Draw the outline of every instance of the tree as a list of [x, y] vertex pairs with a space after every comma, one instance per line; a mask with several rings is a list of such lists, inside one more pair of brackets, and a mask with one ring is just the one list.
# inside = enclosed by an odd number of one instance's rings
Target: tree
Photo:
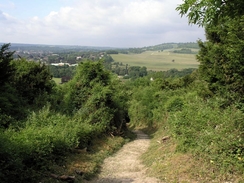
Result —
[[0, 53], [0, 86], [3, 86], [3, 84], [9, 81], [14, 71], [14, 69], [11, 64], [12, 59], [13, 61], [13, 56], [14, 52], [10, 51], [9, 50], [10, 44], [4, 44], [1, 46]]
[[234, 18], [242, 16], [244, 13], [244, 1], [242, 0], [183, 0], [184, 2], [183, 4], [179, 5], [176, 9], [180, 14], [181, 16], [186, 15], [188, 18], [190, 24], [196, 24], [200, 26], [211, 25], [217, 25], [222, 18], [227, 17]]
[[9, 50], [10, 44], [3, 44], [0, 49], [0, 94], [1, 92], [0, 99], [0, 126], [7, 127], [11, 122], [13, 117], [16, 118], [20, 118], [24, 116], [24, 109], [21, 109], [20, 105], [22, 100], [18, 98], [17, 90], [11, 85], [15, 71], [15, 70], [12, 64], [13, 56], [14, 52], [10, 51]]
[[121, 90], [119, 81], [117, 77], [113, 78], [110, 72], [105, 69], [101, 61], [97, 62], [90, 61], [86, 61], [79, 64], [74, 77], [67, 85], [64, 85], [64, 90], [67, 90], [65, 98], [66, 107], [66, 111], [70, 114], [72, 113], [81, 115], [82, 119], [92, 125], [97, 125], [102, 126], [103, 130], [111, 129], [120, 132], [121, 129], [125, 127], [125, 120], [127, 113], [127, 109], [125, 106], [126, 95]]
[[147, 69], [144, 65], [143, 67], [140, 67], [140, 77], [143, 77], [147, 75]]
[[204, 26], [207, 40], [206, 42], [199, 41], [200, 50], [197, 58], [200, 63], [199, 70], [200, 76], [209, 83], [209, 88], [213, 93], [222, 95], [230, 101], [243, 100], [244, 88], [244, 37], [243, 33], [244, 23], [244, 1], [240, 0], [185, 0], [184, 3], [176, 8], [182, 16], [187, 15], [189, 22], [200, 26]]
[[108, 54], [118, 54], [118, 51], [114, 50], [109, 50], [105, 52]]
[[200, 51], [197, 57], [201, 64], [200, 65], [199, 70], [201, 74], [206, 81], [210, 83], [210, 89], [216, 93], [222, 90], [222, 94], [226, 92], [230, 94], [235, 98], [240, 96], [244, 94], [244, 82], [243, 78], [244, 74], [244, 36], [242, 30], [244, 26], [244, 17], [239, 18], [232, 18], [226, 17], [220, 25], [214, 26], [210, 26], [206, 27], [206, 33], [208, 42], [204, 43], [199, 40]]
[[55, 85], [48, 67], [44, 64], [31, 61], [26, 61], [25, 59], [21, 59], [19, 60], [13, 61], [13, 66], [15, 67], [16, 71], [12, 82], [14, 87], [18, 90], [19, 96], [23, 98], [30, 106], [39, 100], [44, 102], [46, 98], [43, 96], [48, 95], [52, 92], [52, 89]]
[[147, 75], [147, 69], [144, 65], [143, 67], [137, 66], [133, 66], [129, 67], [128, 71], [129, 77], [135, 79], [139, 77], [143, 77]]
[[60, 77], [67, 76], [72, 77], [74, 76], [76, 67], [66, 65], [62, 66], [59, 66], [49, 65], [50, 72], [52, 73], [53, 77], [58, 78], [62, 78]]
[[105, 55], [103, 58], [103, 59], [105, 63], [109, 63], [114, 62], [113, 58], [109, 55]]
[[68, 95], [68, 99], [67, 103], [68, 103], [69, 112], [71, 112], [74, 110], [78, 110], [83, 107], [87, 100], [92, 94], [92, 89], [98, 84], [105, 87], [109, 85], [110, 81], [110, 74], [109, 72], [104, 70], [102, 62], [97, 62], [87, 61], [79, 64], [77, 68], [75, 76], [69, 84]]

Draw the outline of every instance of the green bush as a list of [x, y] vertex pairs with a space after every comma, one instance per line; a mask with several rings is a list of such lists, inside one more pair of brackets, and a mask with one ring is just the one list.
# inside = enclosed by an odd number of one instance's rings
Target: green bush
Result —
[[182, 110], [175, 113], [169, 117], [169, 121], [170, 128], [174, 136], [178, 140], [177, 150], [184, 152], [191, 152], [197, 155], [203, 156], [208, 159], [205, 160], [215, 164], [220, 170], [232, 172], [243, 172], [244, 170], [243, 162], [244, 152], [244, 148], [243, 143], [244, 139], [243, 134], [243, 124], [244, 114], [240, 111], [233, 107], [229, 107], [225, 109], [220, 109], [218, 106], [218, 100], [214, 99], [209, 100], [205, 102], [198, 98], [186, 104]]
[[[123, 132], [125, 125], [125, 120], [127, 113], [126, 105], [127, 105], [126, 93], [118, 81], [114, 78], [102, 67], [102, 63], [86, 62], [80, 65], [73, 80], [62, 86], [57, 86], [52, 88], [51, 96], [47, 96], [45, 92], [41, 94], [35, 104], [37, 106], [46, 105], [40, 110], [30, 111], [29, 116], [19, 124], [17, 123], [11, 125], [3, 131], [0, 137], [1, 146], [0, 154], [3, 158], [3, 161], [0, 161], [0, 179], [6, 182], [32, 182], [38, 179], [37, 171], [49, 171], [50, 164], [58, 162], [61, 159], [74, 148], [81, 148], [88, 147], [91, 142], [94, 138], [98, 137], [107, 132], [118, 132], [116, 134]], [[12, 117], [4, 113], [0, 113], [0, 119], [7, 118], [0, 124], [5, 125]], [[47, 104], [47, 98], [50, 100], [50, 104]], [[41, 97], [45, 98], [41, 102]]]
[[166, 110], [170, 112], [171, 111], [178, 111], [182, 110], [182, 109], [184, 106], [184, 101], [181, 97], [175, 96], [171, 97], [170, 100], [169, 98], [165, 104], [165, 106]]
[[[86, 147], [91, 139], [95, 136], [104, 132], [102, 127], [98, 126], [92, 126], [91, 124], [81, 121], [83, 119], [76, 117], [69, 117], [50, 111], [48, 106], [43, 108], [40, 112], [32, 113], [27, 120], [25, 126], [17, 130], [12, 128], [2, 131], [0, 136], [1, 146], [0, 154], [3, 159], [0, 164], [0, 168], [1, 172], [0, 176], [1, 180], [6, 180], [6, 182], [12, 182], [25, 181], [30, 178], [29, 171], [41, 170], [44, 171], [48, 170], [49, 165], [61, 158], [68, 152], [74, 148], [79, 147]], [[32, 179], [36, 179], [35, 175]]]

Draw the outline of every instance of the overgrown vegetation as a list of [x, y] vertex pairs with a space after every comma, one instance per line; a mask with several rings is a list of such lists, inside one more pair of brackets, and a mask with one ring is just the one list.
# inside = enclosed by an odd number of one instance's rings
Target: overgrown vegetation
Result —
[[[2, 46], [0, 58], [2, 70], [1, 85], [2, 96], [1, 94], [0, 119], [1, 119], [0, 150], [1, 159], [0, 164], [0, 179], [4, 182], [34, 182], [51, 170], [51, 164], [59, 164], [64, 157], [75, 149], [89, 148], [94, 140], [107, 134], [112, 136], [123, 135], [127, 129], [125, 124], [128, 117], [126, 92], [123, 88], [123, 84], [109, 72], [105, 70], [101, 62], [94, 62], [88, 61], [80, 64], [76, 70], [75, 76], [69, 83], [62, 85], [56, 85], [46, 65], [39, 63], [26, 61], [25, 59], [14, 60], [12, 56], [14, 53], [9, 51], [9, 44]], [[118, 143], [124, 143], [123, 141]]]
[[[243, 182], [244, 164], [243, 105], [243, 63], [242, 59], [243, 49], [243, 11], [241, 7], [244, 2], [239, 0], [233, 1], [208, 1], [204, 0], [198, 1], [195, 0], [191, 1], [186, 0], [177, 9], [181, 15], [187, 15], [189, 19], [189, 23], [193, 23], [205, 27], [207, 38], [206, 42], [199, 41], [200, 50], [197, 58], [200, 63], [199, 69], [191, 74], [180, 78], [158, 78], [149, 83], [149, 78], [138, 79], [131, 84], [133, 92], [129, 110], [132, 125], [146, 127], [149, 131], [153, 139], [149, 152], [143, 157], [144, 162], [150, 167], [149, 171], [151, 175], [156, 176], [167, 182]], [[237, 4], [239, 8], [232, 9]]]
[[[193, 73], [182, 78], [177, 78], [173, 79], [169, 78], [161, 79], [158, 78], [151, 82], [149, 78], [136, 79], [130, 86], [132, 86], [132, 93], [129, 111], [132, 126], [150, 129], [155, 129], [151, 134], [153, 138], [153, 142], [150, 150], [143, 158], [146, 164], [152, 168], [151, 174], [169, 182], [180, 181], [178, 180], [189, 182], [193, 181], [206, 182], [213, 180], [218, 182], [242, 180], [244, 168], [244, 148], [243, 143], [244, 139], [243, 132], [243, 112], [237, 108], [234, 104], [224, 107], [225, 99], [217, 96], [211, 97], [211, 93], [204, 82], [199, 78], [198, 73]], [[201, 162], [205, 165], [198, 169], [194, 168], [194, 163]], [[164, 136], [170, 136], [170, 140], [166, 141], [162, 140]], [[177, 163], [173, 160], [177, 160], [178, 167], [171, 167], [172, 164]], [[187, 157], [193, 163], [187, 166]], [[180, 167], [186, 167], [183, 171]], [[168, 156], [175, 158], [166, 158]], [[178, 174], [177, 170], [182, 172]], [[166, 145], [169, 149], [167, 151]]]
[[[23, 58], [13, 59], [13, 52], [9, 51], [9, 44], [3, 45], [0, 51], [0, 89], [1, 93], [0, 102], [0, 157], [0, 179], [4, 182], [32, 182], [40, 179], [41, 175], [52, 171], [50, 164], [60, 165], [65, 156], [70, 156], [74, 150], [86, 148], [90, 151], [95, 151], [94, 139], [105, 139], [108, 135], [112, 137], [116, 136], [119, 145], [111, 145], [112, 149], [116, 149], [125, 142], [118, 136], [123, 136], [127, 130], [125, 123], [131, 121], [129, 126], [146, 128], [153, 139], [149, 151], [143, 158], [144, 162], [150, 167], [149, 173], [167, 182], [243, 182], [244, 162], [243, 66], [243, 1], [239, 0], [221, 2], [201, 0], [186, 1], [177, 8], [181, 15], [187, 15], [190, 23], [194, 23], [206, 28], [207, 42], [199, 41], [200, 52], [196, 55], [200, 64], [199, 69], [188, 69], [198, 67], [198, 64], [189, 63], [188, 57], [182, 57], [186, 62], [184, 67], [177, 68], [178, 59], [171, 59], [166, 61], [173, 63], [176, 69], [172, 69], [165, 72], [147, 71], [146, 65], [130, 66], [125, 62], [113, 62], [113, 57], [104, 54], [104, 59], [99, 61], [93, 56], [91, 61], [83, 60], [78, 66], [72, 80], [62, 85], [56, 85], [48, 68], [44, 63], [28, 62]], [[170, 55], [170, 52], [164, 52], [163, 49], [182, 47], [181, 52], [187, 52], [198, 47], [193, 43], [187, 46], [174, 44], [166, 45], [162, 44], [154, 48], [149, 48], [122, 50], [125, 58], [132, 52], [135, 59], [145, 54], [155, 58], [160, 54]], [[109, 147], [105, 152], [104, 148], [95, 156], [88, 154], [87, 158], [101, 156], [96, 162], [93, 169], [84, 173], [88, 177], [97, 172], [98, 165], [105, 156], [111, 152]], [[122, 82], [108, 70], [129, 75], [131, 79]], [[110, 50], [114, 58], [121, 57], [122, 52], [115, 50]], [[50, 59], [56, 59], [55, 55]]]

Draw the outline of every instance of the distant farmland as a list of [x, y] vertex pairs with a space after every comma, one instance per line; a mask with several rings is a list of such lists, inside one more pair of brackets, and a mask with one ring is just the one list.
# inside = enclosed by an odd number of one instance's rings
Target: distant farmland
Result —
[[179, 70], [187, 68], [198, 68], [199, 63], [197, 62], [195, 54], [181, 54], [175, 53], [165, 50], [163, 52], [153, 51], [147, 51], [140, 54], [111, 54], [111, 56], [114, 60], [116, 62], [122, 62], [123, 64], [127, 64], [130, 66], [145, 66], [149, 70], [159, 71], [163, 71], [168, 70], [174, 68]]
[[61, 82], [61, 78], [53, 78], [53, 80], [57, 83], [55, 84], [60, 84]]

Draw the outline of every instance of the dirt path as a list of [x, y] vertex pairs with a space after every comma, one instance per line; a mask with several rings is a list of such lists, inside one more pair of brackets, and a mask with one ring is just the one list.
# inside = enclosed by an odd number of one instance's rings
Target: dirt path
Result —
[[106, 159], [105, 160], [100, 173], [97, 178], [91, 181], [85, 181], [88, 183], [160, 183], [161, 181], [155, 178], [149, 177], [146, 174], [146, 169], [142, 164], [139, 159], [139, 158], [147, 149], [149, 147], [150, 141], [147, 135], [140, 131], [136, 131], [137, 136], [136, 140], [133, 141], [123, 146], [121, 150], [120, 150], [114, 155]]

